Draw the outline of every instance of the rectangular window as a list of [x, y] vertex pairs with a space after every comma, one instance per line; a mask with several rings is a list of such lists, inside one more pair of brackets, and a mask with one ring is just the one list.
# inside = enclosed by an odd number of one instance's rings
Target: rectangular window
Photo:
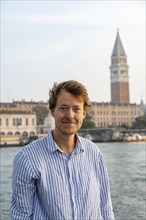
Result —
[[19, 125], [22, 125], [22, 119], [20, 117], [19, 121]]
[[13, 126], [15, 126], [15, 119], [13, 117]]
[[9, 119], [7, 117], [6, 122], [6, 126], [9, 126]]
[[32, 122], [33, 127], [35, 125], [35, 121], [33, 117]]
[[26, 126], [28, 126], [28, 118], [26, 118]]

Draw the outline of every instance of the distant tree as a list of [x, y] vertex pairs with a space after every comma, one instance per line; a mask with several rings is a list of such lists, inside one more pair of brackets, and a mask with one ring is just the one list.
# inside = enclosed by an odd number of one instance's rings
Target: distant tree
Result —
[[44, 120], [48, 115], [48, 111], [47, 107], [41, 106], [36, 106], [33, 108], [33, 112], [37, 113], [36, 114], [37, 125], [44, 124]]
[[85, 120], [84, 118], [83, 123], [81, 129], [95, 128], [96, 127], [94, 122], [92, 120], [91, 122], [91, 117], [88, 115], [86, 115]]
[[146, 113], [145, 115], [137, 117], [135, 120], [134, 125], [133, 123], [133, 128], [144, 129], [146, 129]]

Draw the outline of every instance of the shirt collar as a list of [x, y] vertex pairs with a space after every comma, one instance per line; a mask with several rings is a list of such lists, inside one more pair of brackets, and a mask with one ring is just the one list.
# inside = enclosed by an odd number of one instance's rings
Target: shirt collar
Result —
[[80, 136], [76, 133], [77, 140], [77, 144], [76, 145], [80, 150], [81, 151], [83, 152], [85, 149], [85, 148], [84, 144], [83, 144]]
[[[58, 151], [62, 152], [60, 148], [58, 146], [54, 140], [52, 135], [52, 131], [50, 131], [47, 136], [48, 138], [48, 146], [50, 153], [55, 153], [53, 152], [60, 150]], [[77, 141], [76, 145], [76, 149], [78, 153], [81, 152], [82, 152], [86, 149], [84, 149], [84, 145], [83, 145], [80, 137], [76, 132]]]
[[58, 147], [56, 143], [53, 138], [52, 133], [52, 131], [50, 131], [47, 136], [48, 138], [48, 146], [50, 153], [53, 153], [58, 150]]

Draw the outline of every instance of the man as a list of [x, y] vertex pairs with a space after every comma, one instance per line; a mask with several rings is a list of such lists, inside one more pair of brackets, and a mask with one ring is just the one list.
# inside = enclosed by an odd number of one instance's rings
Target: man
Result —
[[16, 156], [14, 162], [12, 182], [13, 191], [11, 207], [11, 219], [20, 220], [22, 219], [45, 220], [114, 220], [114, 216], [111, 202], [108, 176], [105, 163], [102, 155], [99, 149], [94, 143], [79, 136], [77, 132], [81, 127], [88, 108], [90, 104], [86, 88], [81, 83], [71, 80], [59, 84], [55, 84], [50, 92], [49, 105], [50, 110], [55, 120], [55, 128], [51, 131], [43, 138], [30, 143], [21, 150]]

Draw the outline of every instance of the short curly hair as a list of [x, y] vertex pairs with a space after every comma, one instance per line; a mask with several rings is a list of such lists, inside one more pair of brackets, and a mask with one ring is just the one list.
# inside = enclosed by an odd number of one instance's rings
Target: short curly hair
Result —
[[51, 111], [56, 107], [57, 99], [60, 94], [62, 90], [64, 90], [70, 93], [76, 97], [79, 98], [81, 97], [84, 103], [84, 108], [86, 111], [89, 106], [90, 108], [90, 101], [89, 99], [87, 90], [84, 85], [78, 82], [78, 81], [73, 80], [69, 80], [58, 84], [55, 82], [52, 88], [52, 89], [49, 90], [49, 108]]

